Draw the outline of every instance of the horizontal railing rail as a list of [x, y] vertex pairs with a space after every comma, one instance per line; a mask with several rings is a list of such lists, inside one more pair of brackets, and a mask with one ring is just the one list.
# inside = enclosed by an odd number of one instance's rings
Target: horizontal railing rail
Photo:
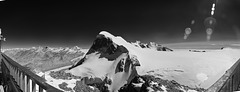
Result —
[[8, 71], [10, 76], [11, 75], [14, 78], [16, 82], [15, 84], [17, 84], [21, 90], [16, 92], [22, 92], [20, 91], [27, 92], [64, 92], [48, 84], [44, 78], [40, 77], [32, 72], [26, 68], [22, 66], [10, 58], [6, 55], [2, 53], [1, 55], [2, 57], [2, 63], [7, 70], [5, 70], [5, 72]]
[[207, 92], [228, 92], [239, 91], [240, 79], [240, 58], [231, 68], [227, 70], [225, 74], [216, 82], [209, 88], [208, 88]]

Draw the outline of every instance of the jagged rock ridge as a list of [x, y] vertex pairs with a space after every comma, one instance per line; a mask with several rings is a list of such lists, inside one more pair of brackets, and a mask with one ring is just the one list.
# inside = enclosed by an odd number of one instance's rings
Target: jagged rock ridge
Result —
[[173, 50], [167, 47], [161, 45], [154, 42], [146, 43], [141, 43], [141, 41], [135, 41], [137, 42], [133, 42], [131, 43], [137, 47], [146, 48], [153, 49], [159, 51], [173, 51]]

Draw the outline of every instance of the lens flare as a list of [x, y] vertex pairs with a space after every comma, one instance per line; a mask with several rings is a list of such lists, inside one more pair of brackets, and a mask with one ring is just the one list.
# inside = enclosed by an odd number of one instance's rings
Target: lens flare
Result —
[[214, 11], [211, 11], [211, 15], [214, 15]]
[[206, 28], [208, 29], [206, 31], [207, 35], [211, 35], [213, 32], [214, 31], [210, 28]]
[[213, 3], [212, 7], [214, 8], [215, 7], [215, 3]]
[[191, 32], [191, 28], [186, 28], [185, 30], [185, 34], [189, 35]]
[[206, 31], [207, 35], [207, 39], [206, 37], [207, 41], [210, 41], [212, 33], [213, 33], [213, 29], [211, 28], [207, 28]]
[[184, 36], [185, 41], [191, 33], [191, 28], [186, 28], [185, 31]]
[[215, 3], [213, 3], [211, 10], [211, 15], [214, 15], [215, 7]]
[[191, 22], [192, 26], [195, 22], [195, 20], [192, 20]]

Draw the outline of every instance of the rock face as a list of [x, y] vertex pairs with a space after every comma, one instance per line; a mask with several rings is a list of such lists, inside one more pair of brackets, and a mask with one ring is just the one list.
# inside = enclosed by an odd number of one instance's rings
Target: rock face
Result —
[[160, 78], [156, 78], [155, 76], [149, 75], [145, 75], [141, 76], [137, 76], [128, 84], [120, 88], [119, 92], [203, 92], [206, 90], [199, 88], [191, 88], [180, 84], [173, 80], [172, 81], [166, 80], [164, 80]]
[[[109, 91], [114, 92], [119, 90], [121, 86], [125, 84], [130, 82], [137, 74], [135, 67], [140, 65], [137, 59], [129, 56], [129, 51], [123, 46], [113, 42], [111, 38], [107, 37], [103, 34], [99, 34], [93, 44], [89, 50], [86, 54], [86, 56], [73, 66], [70, 68], [69, 72], [70, 72], [74, 75], [78, 76], [82, 76], [85, 80], [85, 83], [89, 85], [98, 85], [99, 89], [101, 89], [101, 91]], [[98, 80], [98, 82], [95, 81]]]
[[69, 48], [56, 48], [44, 47], [40, 47], [36, 48], [36, 47], [24, 49], [13, 49], [5, 50], [4, 53], [20, 64], [26, 67], [35, 72], [40, 71], [45, 71], [63, 66], [69, 65], [73, 65], [71, 64], [75, 63], [70, 60], [80, 57], [84, 55], [84, 53], [81, 48], [77, 47]]
[[173, 51], [173, 50], [167, 47], [165, 47], [154, 42], [151, 42], [147, 44], [148, 43], [142, 43], [139, 41], [135, 41], [137, 42], [130, 43], [132, 44], [136, 46], [136, 47], [145, 48], [153, 49], [159, 51]]

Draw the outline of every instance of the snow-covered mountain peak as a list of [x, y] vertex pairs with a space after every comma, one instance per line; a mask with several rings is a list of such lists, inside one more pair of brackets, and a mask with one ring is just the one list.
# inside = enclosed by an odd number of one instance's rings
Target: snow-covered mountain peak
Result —
[[102, 31], [98, 34], [104, 35], [106, 37], [110, 38], [114, 38], [116, 36], [114, 36], [110, 33], [106, 31]]
[[71, 49], [78, 50], [83, 49], [79, 47], [77, 47], [79, 46], [75, 46]]
[[70, 68], [70, 73], [77, 76], [92, 78], [100, 78], [102, 81], [107, 80], [112, 81], [105, 84], [108, 85], [108, 90], [112, 91], [116, 91], [120, 89], [120, 87], [121, 87], [135, 77], [137, 73], [135, 67], [140, 65], [138, 59], [137, 61], [137, 56], [134, 51], [136, 49], [142, 49], [137, 47], [136, 47], [126, 41], [121, 37], [119, 36], [114, 36], [106, 31], [102, 31], [97, 35], [96, 39], [91, 47], [83, 59], [80, 60], [80, 61]]
[[[108, 32], [104, 31], [103, 31], [99, 33], [99, 35], [103, 35], [103, 36], [112, 40], [112, 42], [118, 45], [121, 45], [125, 47], [129, 50], [130, 50], [130, 53], [133, 53], [137, 50], [135, 49], [141, 49], [139, 48], [143, 49], [152, 49], [158, 51], [174, 51], [168, 48], [158, 44], [154, 42], [146, 43], [141, 43], [141, 41], [132, 42], [130, 43], [125, 40], [120, 36], [115, 36]], [[137, 46], [138, 48], [136, 48]], [[129, 54], [131, 55], [133, 54]]]
[[103, 35], [104, 37], [108, 38], [114, 43], [118, 45], [121, 45], [127, 48], [133, 48], [133, 47], [130, 43], [125, 40], [120, 36], [115, 36], [108, 32], [104, 31], [103, 31], [99, 33], [99, 35]]
[[[210, 86], [225, 73], [225, 69], [226, 70], [235, 63], [240, 56], [239, 50], [219, 50], [202, 52], [180, 51], [175, 51], [152, 42], [148, 44], [144, 44], [139, 41], [135, 43], [130, 43], [125, 40], [119, 36], [115, 36], [105, 31], [101, 31], [97, 36], [93, 44], [89, 50], [82, 59], [78, 61], [75, 65], [70, 68], [68, 72], [76, 76], [91, 78], [97, 78], [101, 79], [104, 84], [107, 85], [108, 90], [112, 92], [118, 91], [123, 85], [128, 84], [131, 80], [137, 76], [150, 75], [167, 80], [173, 80], [183, 85], [191, 87], [203, 88], [207, 88]], [[226, 52], [236, 53], [236, 55], [227, 56]], [[87, 85], [94, 85], [93, 82]], [[88, 81], [93, 81], [89, 79]]]

